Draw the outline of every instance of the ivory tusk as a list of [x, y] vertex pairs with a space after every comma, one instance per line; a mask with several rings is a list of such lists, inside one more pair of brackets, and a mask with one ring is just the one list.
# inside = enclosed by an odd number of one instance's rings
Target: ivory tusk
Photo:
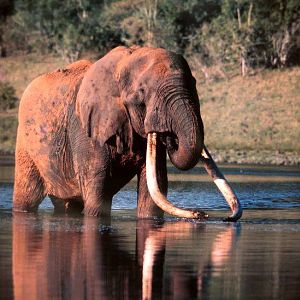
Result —
[[146, 166], [146, 176], [148, 189], [151, 196], [154, 202], [164, 211], [171, 215], [184, 218], [199, 219], [203, 218], [208, 217], [204, 212], [200, 211], [195, 211], [183, 209], [177, 207], [170, 203], [167, 199], [162, 193], [159, 188], [157, 180], [156, 163], [156, 157], [157, 133], [148, 133], [147, 143]]
[[207, 172], [211, 177], [226, 200], [230, 207], [232, 211], [232, 215], [231, 215], [224, 220], [225, 221], [237, 221], [242, 215], [242, 208], [241, 204], [238, 199], [228, 182], [217, 166], [210, 154], [205, 146], [204, 146], [201, 157], [201, 159]]

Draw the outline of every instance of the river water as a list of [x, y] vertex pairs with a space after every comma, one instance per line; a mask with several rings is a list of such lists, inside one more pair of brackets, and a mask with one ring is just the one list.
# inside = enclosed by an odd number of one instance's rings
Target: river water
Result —
[[47, 199], [41, 204], [38, 214], [11, 214], [13, 185], [12, 180], [13, 169], [9, 166], [0, 168], [0, 230], [0, 299], [299, 299], [300, 286], [300, 170], [296, 167], [223, 166], [222, 169], [231, 182], [244, 208], [243, 218], [235, 224], [225, 223], [221, 220], [229, 214], [227, 205], [200, 166], [183, 174], [169, 166], [169, 199], [180, 206], [205, 209], [211, 217], [206, 222], [186, 221], [167, 216], [162, 220], [137, 220], [135, 216], [136, 196], [134, 180], [114, 197], [112, 219], [106, 220], [76, 216], [53, 216], [51, 201]]

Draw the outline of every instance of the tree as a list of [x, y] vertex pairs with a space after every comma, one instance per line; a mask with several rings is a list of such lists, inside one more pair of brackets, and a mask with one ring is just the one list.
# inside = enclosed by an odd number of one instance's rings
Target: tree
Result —
[[12, 15], [14, 11], [14, 1], [8, 0], [4, 0], [0, 1], [0, 57], [2, 57], [6, 56], [6, 48], [3, 41], [4, 24], [5, 24], [7, 17]]
[[49, 50], [57, 52], [67, 60], [72, 61], [77, 59], [83, 51], [91, 48], [95, 48], [101, 52], [105, 52], [105, 50], [121, 43], [122, 30], [117, 31], [110, 28], [109, 23], [102, 14], [104, 9], [105, 1], [93, 0], [71, 0], [63, 2], [56, 0], [40, 0], [36, 1], [28, 0], [17, 0], [16, 6], [24, 21], [30, 30], [38, 31], [43, 39]]
[[263, 37], [266, 56], [265, 63], [270, 66], [276, 67], [300, 64], [300, 3], [296, 0], [268, 0], [264, 1], [260, 0], [256, 12], [256, 19], [255, 30]]
[[247, 71], [247, 67], [254, 67], [262, 65], [266, 67], [271, 66], [276, 67], [299, 63], [300, 59], [299, 51], [300, 49], [300, 5], [299, 1], [291, 0], [225, 0], [222, 6], [222, 13], [216, 20], [216, 33], [223, 40], [227, 41], [230, 46], [231, 58], [235, 61], [240, 63], [243, 76]]

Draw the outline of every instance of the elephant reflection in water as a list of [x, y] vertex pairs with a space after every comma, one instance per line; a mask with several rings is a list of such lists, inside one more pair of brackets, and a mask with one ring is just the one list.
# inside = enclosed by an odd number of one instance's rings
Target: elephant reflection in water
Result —
[[[211, 275], [204, 270], [209, 266], [221, 267], [226, 261], [232, 249], [235, 233], [235, 228], [229, 227], [223, 230], [216, 235], [203, 235], [203, 242], [208, 245], [199, 250], [199, 261], [198, 266], [191, 263], [177, 261], [168, 269], [169, 275], [164, 270], [166, 249], [171, 249], [181, 240], [188, 239], [191, 235], [204, 232], [205, 226], [184, 222], [166, 223], [159, 226], [152, 221], [138, 220], [135, 241], [136, 248], [134, 252], [125, 247], [124, 237], [108, 230], [102, 230], [98, 219], [90, 218], [84, 219], [84, 225], [77, 227], [71, 223], [69, 218], [60, 219], [58, 224], [48, 216], [36, 221], [41, 225], [38, 229], [32, 225], [32, 216], [16, 214], [13, 221], [13, 265], [14, 299], [21, 299], [157, 299], [162, 298], [164, 294], [172, 295], [173, 299], [190, 298], [200, 296], [207, 281]], [[197, 272], [182, 272], [183, 268], [187, 271], [195, 270], [196, 266]]]
[[[213, 275], [220, 275], [220, 271], [222, 267], [227, 261], [233, 248], [234, 243], [236, 239], [236, 228], [231, 226], [213, 236], [212, 240], [210, 236], [203, 235], [203, 239], [207, 238], [208, 247], [203, 247], [199, 253], [199, 257], [197, 267], [198, 271], [197, 276], [193, 275], [192, 269], [196, 266], [186, 264], [185, 262], [177, 262], [170, 272], [170, 287], [164, 287], [165, 292], [169, 295], [171, 299], [186, 299], [199, 298], [204, 291], [206, 282], [203, 278], [209, 279], [212, 276], [210, 270], [217, 268], [217, 272]], [[157, 292], [153, 290], [155, 283], [154, 273], [159, 265], [158, 259], [159, 255], [164, 254], [167, 246], [171, 248], [181, 239], [185, 240], [192, 234], [196, 234], [194, 224], [187, 222], [179, 222], [175, 223], [165, 223], [163, 227], [149, 230], [148, 235], [144, 243], [142, 281], [142, 291], [143, 299], [157, 299]], [[191, 245], [186, 246], [189, 250]]]

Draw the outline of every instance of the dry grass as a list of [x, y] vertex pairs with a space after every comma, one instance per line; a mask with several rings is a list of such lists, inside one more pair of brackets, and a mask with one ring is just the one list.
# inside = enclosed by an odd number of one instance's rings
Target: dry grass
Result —
[[13, 85], [16, 90], [17, 96], [20, 98], [22, 94], [26, 87], [33, 79], [42, 74], [56, 69], [62, 67], [67, 64], [62, 60], [63, 59], [50, 56], [38, 56], [35, 54], [29, 54], [31, 55], [16, 56], [12, 56], [5, 58], [0, 58], [0, 80], [9, 82]]
[[282, 70], [262, 71], [261, 73], [244, 78], [237, 76], [230, 79], [217, 82], [210, 82], [199, 84], [198, 90], [201, 100], [201, 111], [205, 126], [206, 134], [206, 143], [216, 149], [262, 149], [277, 151], [300, 151], [300, 68], [292, 68], [294, 69]]
[[[21, 98], [23, 92], [28, 84], [36, 77], [42, 74], [64, 66], [65, 62], [58, 58], [47, 56], [38, 56], [31, 54], [33, 55], [29, 55], [1, 58], [0, 61], [0, 81], [9, 81], [16, 90], [16, 94], [19, 99]], [[6, 112], [0, 112], [0, 153], [12, 153], [15, 148], [15, 144], [17, 124], [17, 108]]]

